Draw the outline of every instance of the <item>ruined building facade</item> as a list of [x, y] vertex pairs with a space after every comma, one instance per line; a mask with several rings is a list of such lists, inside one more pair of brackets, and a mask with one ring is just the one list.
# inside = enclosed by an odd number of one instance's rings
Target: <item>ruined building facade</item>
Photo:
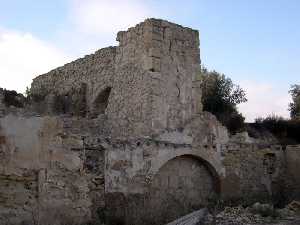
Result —
[[149, 19], [132, 28], [118, 33], [119, 46], [105, 48], [35, 78], [31, 86], [29, 99], [24, 108], [7, 107], [4, 103], [3, 91], [0, 91], [0, 169], [0, 224], [40, 224], [44, 225], [83, 224], [104, 221], [108, 224], [163, 224], [206, 205], [213, 193], [227, 200], [235, 200], [249, 198], [267, 198], [271, 196], [281, 196], [287, 192], [289, 197], [296, 198], [299, 194], [300, 183], [299, 174], [294, 171], [300, 160], [299, 146], [290, 146], [283, 150], [274, 140], [254, 139], [243, 133], [231, 136], [212, 114], [202, 111], [201, 90], [199, 36], [197, 31], [162, 20]]

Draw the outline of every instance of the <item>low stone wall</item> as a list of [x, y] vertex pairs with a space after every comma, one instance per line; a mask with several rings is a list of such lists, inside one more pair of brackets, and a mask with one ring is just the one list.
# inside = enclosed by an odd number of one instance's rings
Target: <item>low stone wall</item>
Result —
[[291, 146], [287, 146], [285, 152], [285, 159], [286, 173], [287, 193], [289, 200], [300, 200], [300, 174], [299, 170], [300, 162], [300, 145], [295, 145]]
[[259, 201], [270, 201], [275, 200], [275, 204], [285, 200], [284, 199], [285, 178], [285, 168], [284, 153], [280, 146], [275, 145], [273, 146], [261, 146], [260, 144], [252, 143], [229, 143], [223, 146], [222, 157], [222, 162], [226, 170], [226, 174], [222, 179], [222, 196], [225, 200], [234, 202], [235, 201], [243, 201], [250, 204]]

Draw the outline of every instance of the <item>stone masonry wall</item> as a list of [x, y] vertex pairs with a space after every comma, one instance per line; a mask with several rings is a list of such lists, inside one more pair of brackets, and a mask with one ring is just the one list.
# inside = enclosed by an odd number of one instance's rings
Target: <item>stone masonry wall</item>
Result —
[[[34, 79], [31, 89], [32, 96], [37, 98], [39, 108], [46, 109], [46, 113], [63, 114], [78, 111], [85, 107], [88, 116], [93, 115], [94, 107], [100, 107], [95, 102], [106, 88], [111, 88], [107, 101], [106, 113], [112, 136], [130, 136], [151, 135], [166, 129], [173, 129], [181, 126], [192, 117], [193, 113], [201, 113], [201, 93], [199, 80], [200, 70], [199, 40], [197, 31], [165, 21], [153, 19], [149, 19], [124, 32], [119, 32], [117, 38], [120, 43], [118, 47], [113, 47], [102, 49], [93, 54], [65, 65]], [[78, 106], [78, 103], [83, 105], [78, 109], [71, 106]], [[81, 89], [80, 95], [75, 91]], [[85, 113], [76, 113], [82, 116]]]
[[286, 175], [285, 174], [286, 178], [287, 187], [288, 191], [287, 196], [289, 200], [294, 200], [292, 199], [300, 200], [300, 175], [299, 171], [300, 159], [300, 146], [298, 145], [294, 145], [292, 146], [287, 146], [285, 152], [284, 151], [285, 155]]
[[286, 197], [284, 192], [285, 186], [285, 168], [284, 153], [280, 146], [275, 145], [263, 146], [257, 143], [231, 142], [222, 146], [222, 164], [225, 166], [226, 174], [222, 179], [221, 183], [222, 189], [222, 195], [224, 199], [233, 202], [238, 201], [243, 201], [249, 204], [259, 201], [273, 201], [275, 205], [280, 205], [284, 203]]
[[[155, 137], [132, 139], [114, 140], [106, 152], [105, 192], [109, 203], [107, 207], [108, 219], [113, 225], [115, 221], [125, 221], [125, 224], [162, 224], [171, 221], [184, 214], [200, 208], [207, 203], [208, 195], [220, 191], [219, 177], [224, 173], [224, 168], [221, 163], [220, 156], [220, 147], [222, 143], [226, 143], [227, 130], [210, 114], [206, 113], [203, 115], [198, 115], [192, 120], [185, 124], [183, 128], [165, 130]], [[195, 202], [186, 199], [197, 198]], [[168, 187], [169, 191], [163, 191]], [[167, 213], [164, 209], [170, 209]], [[197, 131], [202, 131], [200, 135]], [[203, 196], [198, 198], [194, 196]], [[195, 173], [191, 173], [194, 169]], [[201, 183], [197, 183], [200, 179]]]
[[[282, 150], [275, 147], [262, 147], [255, 143], [237, 142], [235, 138], [228, 139], [226, 131], [210, 114], [205, 114], [185, 125], [184, 129], [166, 130], [154, 138], [125, 139], [121, 140], [109, 138], [104, 122], [105, 118], [91, 119], [63, 117], [33, 117], [26, 118], [19, 115], [8, 115], [0, 119], [1, 128], [0, 199], [1, 204], [0, 218], [8, 224], [32, 223], [36, 221], [45, 224], [57, 224], [68, 223], [77, 224], [102, 219], [105, 214], [108, 222], [126, 224], [158, 224], [165, 223], [205, 205], [210, 192], [221, 191], [222, 196], [233, 199], [257, 196], [267, 198], [271, 193], [276, 194], [281, 191], [278, 182], [282, 176]], [[187, 200], [195, 195], [203, 196], [193, 203]], [[162, 215], [163, 208], [167, 203], [170, 210]], [[167, 187], [175, 191], [161, 191]], [[200, 136], [196, 130], [205, 130]], [[197, 183], [196, 193], [193, 188]], [[190, 173], [194, 170], [199, 172]]]
[[[75, 101], [74, 96], [76, 92], [72, 91], [82, 88], [82, 85], [86, 85], [86, 89], [82, 94], [86, 102], [85, 108], [88, 113], [91, 113], [93, 109], [93, 104], [98, 95], [107, 87], [111, 87], [114, 81], [114, 63], [116, 51], [116, 47], [109, 47], [107, 48], [101, 49], [93, 54], [84, 57], [75, 61], [53, 70], [46, 74], [38, 76], [33, 80], [30, 91], [35, 101], [37, 102], [43, 113], [48, 113], [55, 114], [55, 104], [61, 99], [70, 98], [70, 102]], [[68, 113], [72, 112], [71, 108]]]
[[[156, 224], [161, 224], [170, 221], [177, 216], [181, 216], [180, 212], [188, 212], [192, 209], [197, 209], [190, 206], [179, 206], [171, 202], [178, 197], [177, 193], [184, 193], [183, 198], [188, 199], [190, 194], [197, 194], [191, 191], [179, 192], [193, 186], [187, 174], [183, 180], [179, 180], [180, 174], [185, 174], [184, 167], [198, 168], [187, 162], [177, 167], [184, 170], [176, 174], [176, 168], [172, 169], [173, 177], [162, 171], [168, 163], [180, 157], [190, 157], [199, 161], [203, 168], [207, 168], [210, 175], [202, 178], [202, 182], [198, 186], [199, 193], [206, 193], [206, 184], [213, 182], [209, 192], [220, 192], [223, 199], [229, 202], [245, 202], [249, 204], [259, 201], [272, 201], [278, 205], [285, 201], [286, 182], [285, 177], [286, 172], [284, 152], [280, 146], [271, 143], [267, 144], [257, 139], [252, 139], [245, 133], [230, 137], [224, 127], [210, 113], [204, 113], [196, 117], [188, 123], [182, 129], [166, 130], [154, 138], [120, 140], [113, 144], [114, 147], [106, 152], [106, 194], [112, 207], [107, 211], [118, 209], [118, 213], [114, 219], [125, 221], [128, 220], [127, 224], [133, 221], [137, 224], [142, 224], [149, 219], [148, 223], [155, 223], [149, 218], [158, 218]], [[167, 191], [160, 195], [160, 201], [154, 201], [155, 197], [151, 195], [153, 185], [162, 191], [167, 182], [171, 191], [173, 185], [177, 185], [178, 192], [174, 191], [169, 196]], [[174, 214], [162, 213], [166, 216], [158, 216], [157, 212], [163, 212], [163, 209], [157, 210], [162, 204], [165, 208], [167, 204], [162, 202], [164, 198], [168, 199], [168, 210], [174, 208]], [[197, 198], [199, 205], [204, 204], [211, 195], [205, 194], [204, 198]], [[161, 182], [155, 181], [158, 176]], [[190, 168], [188, 174], [193, 174]], [[176, 202], [185, 203], [181, 200]], [[171, 179], [175, 179], [173, 184]]]
[[[117, 38], [120, 44], [117, 48], [116, 65], [116, 76], [114, 89], [117, 94], [112, 97], [115, 107], [108, 108], [108, 120], [115, 121], [112, 125], [112, 132], [117, 136], [139, 136], [144, 135], [150, 136], [165, 129], [170, 129], [182, 126], [186, 121], [192, 117], [193, 97], [198, 97], [201, 93], [195, 82], [197, 76], [200, 72], [200, 64], [198, 32], [194, 30], [161, 20], [150, 19], [125, 32], [119, 32]], [[202, 108], [197, 105], [200, 112]]]
[[48, 117], [31, 117], [27, 118], [20, 115], [14, 115], [10, 114], [0, 119], [0, 215], [0, 225], [33, 224], [53, 225], [70, 224], [81, 224], [98, 219], [105, 205], [104, 200], [104, 149], [99, 143], [100, 136], [94, 137], [93, 133], [101, 134], [101, 128], [97, 127], [102, 121], [89, 121], [66, 118]]
[[[149, 19], [133, 28], [118, 34], [119, 46], [102, 49], [93, 54], [51, 71], [34, 79], [30, 91], [31, 109], [40, 113], [42, 117], [24, 117], [21, 113], [14, 116], [10, 114], [1, 118], [1, 129], [3, 142], [1, 146], [1, 152], [7, 160], [1, 161], [3, 179], [13, 179], [16, 174], [20, 183], [18, 193], [26, 193], [26, 176], [32, 183], [32, 187], [26, 195], [31, 201], [25, 199], [20, 205], [27, 204], [29, 208], [17, 207], [18, 203], [10, 200], [16, 191], [1, 193], [6, 204], [2, 216], [7, 219], [12, 215], [22, 215], [16, 217], [18, 221], [8, 221], [12, 224], [33, 221], [56, 224], [65, 223], [83, 223], [103, 214], [104, 199], [103, 163], [105, 154], [107, 186], [105, 185], [107, 193], [135, 194], [141, 194], [143, 199], [147, 194], [143, 183], [148, 174], [149, 160], [138, 161], [139, 148], [131, 154], [131, 162], [137, 167], [132, 170], [133, 182], [126, 181], [129, 177], [115, 177], [116, 169], [128, 164], [125, 159], [121, 159], [124, 155], [116, 142], [117, 137], [133, 139], [159, 135], [167, 130], [179, 130], [192, 119], [193, 115], [201, 112], [201, 103], [192, 99], [200, 99], [201, 93], [198, 77], [200, 70], [199, 43], [197, 31], [161, 20]], [[170, 160], [177, 155], [165, 144], [169, 153], [164, 157], [164, 150], [157, 149], [158, 156], [151, 153], [152, 149], [148, 149], [152, 162], [161, 157], [161, 161], [151, 166], [152, 176], [156, 173], [166, 160]], [[191, 143], [185, 145], [184, 141], [177, 154], [192, 152]], [[139, 201], [133, 199], [126, 202], [132, 206]], [[100, 152], [105, 144], [108, 151]], [[116, 165], [111, 160], [115, 153]], [[112, 207], [108, 199], [106, 207]], [[119, 183], [116, 179], [126, 179]], [[130, 217], [124, 220], [130, 223]], [[53, 220], [45, 221], [50, 216]], [[164, 136], [160, 141], [164, 141]]]

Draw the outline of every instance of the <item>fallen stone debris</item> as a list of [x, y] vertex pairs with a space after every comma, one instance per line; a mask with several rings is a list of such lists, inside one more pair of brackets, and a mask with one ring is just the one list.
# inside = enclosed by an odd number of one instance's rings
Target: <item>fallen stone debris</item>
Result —
[[212, 224], [219, 225], [262, 225], [266, 224], [273, 225], [300, 225], [300, 211], [299, 202], [293, 201], [284, 208], [280, 209], [274, 209], [270, 204], [266, 204], [256, 203], [249, 207], [238, 206], [236, 207], [227, 207], [222, 211], [215, 216], [215, 222], [212, 215], [208, 214], [203, 224], [206, 225], [214, 225]]

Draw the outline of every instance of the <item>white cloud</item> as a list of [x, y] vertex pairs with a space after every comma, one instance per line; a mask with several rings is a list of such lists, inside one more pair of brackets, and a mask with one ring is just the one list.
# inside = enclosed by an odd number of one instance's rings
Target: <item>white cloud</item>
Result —
[[288, 107], [288, 103], [292, 101], [288, 93], [288, 88], [277, 87], [277, 86], [270, 84], [259, 83], [252, 81], [248, 81], [246, 82], [240, 82], [240, 86], [246, 91], [248, 102], [239, 105], [239, 111], [246, 117], [246, 121], [251, 122], [256, 118], [261, 117], [265, 117], [271, 114], [273, 114], [287, 118], [289, 117]]
[[70, 19], [81, 32], [88, 34], [95, 35], [111, 34], [121, 30], [125, 30], [144, 20], [145, 18], [149, 17], [150, 13], [147, 8], [144, 1], [136, 0], [71, 0]]
[[33, 78], [40, 74], [45, 73], [54, 68], [63, 65], [69, 58], [65, 54], [48, 43], [38, 39], [29, 33], [23, 33], [15, 31], [0, 29], [0, 87], [8, 89], [13, 89], [23, 93], [28, 85], [29, 87]]
[[0, 87], [8, 89], [14, 89], [20, 92], [25, 92], [26, 86], [30, 86], [32, 79], [38, 75], [45, 73], [52, 69], [62, 65], [72, 59], [63, 52], [67, 51], [72, 54], [72, 58], [80, 57], [84, 54], [89, 54], [98, 49], [110, 45], [115, 45], [116, 31], [125, 30], [142, 21], [150, 15], [144, 1], [136, 0], [69, 0], [69, 21], [62, 21], [63, 25], [58, 33], [62, 35], [56, 38], [56, 44], [60, 44], [60, 48], [55, 47], [50, 43], [39, 39], [32, 34], [10, 30], [4, 30], [0, 28]]

